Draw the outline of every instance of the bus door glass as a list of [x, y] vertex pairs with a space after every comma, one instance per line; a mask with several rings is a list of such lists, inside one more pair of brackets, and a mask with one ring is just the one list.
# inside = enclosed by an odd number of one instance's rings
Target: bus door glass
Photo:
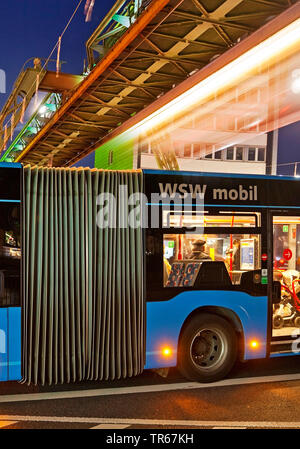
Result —
[[272, 333], [273, 337], [297, 335], [300, 333], [300, 216], [285, 216], [273, 216], [273, 280], [281, 282], [281, 299], [279, 303], [273, 305], [273, 328]]

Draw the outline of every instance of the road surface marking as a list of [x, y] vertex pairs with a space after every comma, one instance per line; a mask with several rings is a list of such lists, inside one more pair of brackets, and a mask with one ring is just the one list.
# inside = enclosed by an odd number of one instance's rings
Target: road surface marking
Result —
[[225, 426], [222, 426], [218, 427], [213, 427], [213, 429], [228, 429], [232, 430], [235, 429], [233, 430], [240, 429], [247, 429], [247, 427], [241, 427], [243, 426], [237, 427], [239, 426], [235, 427]]
[[115, 429], [124, 429], [129, 427], [129, 425], [119, 424], [100, 424], [94, 427], [91, 427], [91, 429], [104, 429], [108, 430]]
[[10, 395], [0, 395], [0, 403], [22, 402], [26, 401], [51, 400], [94, 397], [128, 394], [147, 393], [155, 393], [180, 390], [191, 390], [213, 388], [225, 387], [263, 383], [290, 381], [300, 380], [300, 373], [298, 374], [279, 375], [231, 379], [226, 379], [218, 382], [201, 384], [196, 382], [187, 382], [168, 384], [150, 385], [127, 387], [103, 388], [83, 390], [53, 392], [49, 393], [20, 394]]
[[288, 429], [286, 428], [300, 429], [300, 422], [274, 422], [260, 421], [256, 422], [232, 421], [206, 421], [184, 420], [171, 420], [149, 419], [116, 418], [78, 417], [36, 416], [4, 415], [0, 416], [0, 420], [9, 421], [7, 420], [30, 422], [51, 422], [64, 423], [103, 424], [107, 426], [110, 424], [131, 426], [135, 425], [154, 426], [162, 426], [205, 427], [235, 427], [242, 428], [240, 427], [253, 428], [281, 428]]
[[16, 423], [16, 421], [0, 421], [0, 428], [4, 428], [11, 425]]

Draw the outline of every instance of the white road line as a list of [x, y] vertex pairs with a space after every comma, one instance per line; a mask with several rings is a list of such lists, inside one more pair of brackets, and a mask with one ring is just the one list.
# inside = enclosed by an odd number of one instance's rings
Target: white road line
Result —
[[5, 415], [0, 416], [0, 420], [9, 420], [29, 422], [50, 422], [67, 423], [102, 424], [106, 425], [111, 424], [131, 426], [134, 425], [143, 425], [151, 428], [151, 426], [172, 426], [195, 427], [231, 427], [239, 428], [243, 427], [260, 428], [282, 428], [286, 429], [291, 428], [296, 429], [300, 429], [300, 422], [274, 422], [260, 421], [256, 422], [232, 421], [206, 421], [184, 420], [170, 420], [148, 419], [110, 418], [68, 417], [46, 416], [34, 416]]
[[94, 389], [74, 391], [66, 391], [46, 393], [23, 394], [9, 395], [0, 395], [0, 403], [22, 402], [27, 401], [70, 399], [75, 398], [96, 397], [127, 394], [150, 393], [183, 390], [215, 388], [243, 385], [274, 382], [293, 381], [300, 380], [300, 373], [298, 374], [279, 375], [231, 379], [227, 379], [217, 382], [207, 384], [203, 384], [195, 382], [188, 382], [168, 384], [151, 385], [127, 387], [103, 388]]
[[106, 430], [117, 429], [124, 429], [129, 427], [129, 425], [115, 424], [100, 424], [94, 427], [91, 427], [91, 429], [102, 429]]
[[235, 427], [231, 426], [233, 427], [227, 426], [222, 426], [218, 427], [213, 427], [213, 429], [228, 429], [232, 430], [241, 429], [247, 429], [247, 427]]

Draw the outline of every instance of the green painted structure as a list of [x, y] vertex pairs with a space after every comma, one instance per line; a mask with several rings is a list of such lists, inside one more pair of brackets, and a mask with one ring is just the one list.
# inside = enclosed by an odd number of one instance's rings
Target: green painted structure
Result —
[[104, 144], [95, 151], [95, 168], [101, 169], [120, 170], [126, 170], [133, 169], [134, 157], [134, 139], [129, 139], [123, 135], [121, 135]]

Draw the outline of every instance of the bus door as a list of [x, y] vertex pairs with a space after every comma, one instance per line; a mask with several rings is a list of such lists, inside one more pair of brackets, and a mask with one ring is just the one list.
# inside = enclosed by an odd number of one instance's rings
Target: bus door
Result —
[[276, 212], [272, 214], [272, 220], [273, 236], [272, 240], [273, 252], [273, 281], [279, 281], [281, 288], [280, 301], [272, 305], [272, 331], [271, 352], [278, 355], [293, 351], [293, 344], [300, 334], [300, 212], [290, 211], [285, 210]]
[[20, 180], [21, 168], [16, 164], [0, 164], [0, 381], [17, 380], [21, 379], [21, 309], [20, 305], [21, 299], [21, 223], [20, 216], [21, 212], [20, 207]]

